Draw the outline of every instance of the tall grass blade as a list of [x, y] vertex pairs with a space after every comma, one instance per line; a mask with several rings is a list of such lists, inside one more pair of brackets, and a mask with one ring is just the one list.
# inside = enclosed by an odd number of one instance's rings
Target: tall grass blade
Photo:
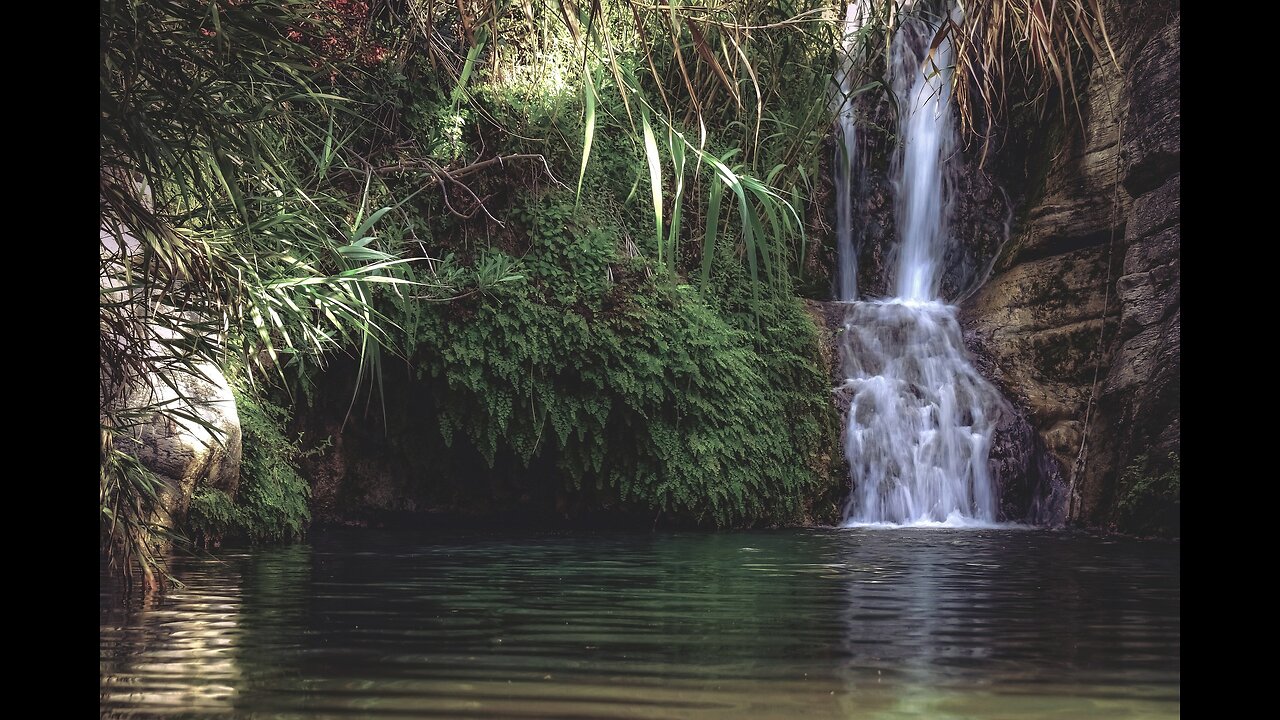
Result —
[[663, 247], [664, 242], [663, 233], [662, 197], [663, 191], [660, 160], [658, 148], [650, 120], [648, 105], [641, 102], [641, 115], [645, 153], [650, 175], [651, 193], [654, 210], [655, 232], [659, 267], [664, 264]]
[[595, 82], [599, 82], [599, 72], [597, 72], [597, 79], [594, 83], [591, 76], [584, 73], [583, 79], [585, 124], [582, 156], [579, 175], [575, 197], [575, 206], [580, 203], [582, 186], [590, 155], [594, 136], [596, 120], [596, 97]]

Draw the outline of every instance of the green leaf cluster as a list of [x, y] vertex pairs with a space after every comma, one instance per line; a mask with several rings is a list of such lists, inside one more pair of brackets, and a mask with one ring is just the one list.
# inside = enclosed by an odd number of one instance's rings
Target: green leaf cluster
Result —
[[1178, 536], [1180, 531], [1180, 456], [1170, 452], [1163, 460], [1155, 459], [1145, 454], [1135, 457], [1120, 474], [1116, 515], [1116, 526], [1120, 531], [1138, 534], [1153, 534], [1167, 536]]
[[[491, 470], [502, 457], [516, 461], [501, 466], [529, 469], [537, 458], [552, 463], [558, 492], [590, 493], [602, 507], [662, 512], [716, 526], [793, 522], [802, 519], [826, 479], [818, 458], [833, 437], [834, 417], [826, 398], [826, 381], [815, 359], [816, 331], [798, 301], [785, 292], [762, 299], [758, 317], [740, 263], [724, 263], [712, 276], [720, 292], [706, 294], [654, 271], [652, 261], [625, 253], [627, 230], [604, 205], [565, 189], [527, 197], [512, 217], [532, 243], [521, 264], [524, 279], [494, 289], [482, 299], [426, 308], [403, 324], [413, 340], [417, 382], [429, 384], [435, 404], [435, 427], [417, 428], [419, 433], [438, 433], [452, 453], [474, 449]], [[425, 481], [463, 483], [469, 479], [435, 476]]]
[[310, 518], [308, 503], [311, 493], [310, 486], [297, 470], [300, 451], [298, 441], [285, 433], [290, 411], [240, 384], [234, 393], [242, 431], [242, 454], [239, 485], [234, 499], [223, 490], [206, 486], [198, 488], [193, 495], [187, 518], [188, 537], [202, 545], [218, 544], [224, 539], [239, 539], [257, 543], [301, 538]]

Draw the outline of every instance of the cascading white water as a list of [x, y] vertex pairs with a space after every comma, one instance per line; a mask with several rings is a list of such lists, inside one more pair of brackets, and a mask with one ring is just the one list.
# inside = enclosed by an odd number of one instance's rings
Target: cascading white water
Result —
[[942, 261], [948, 245], [949, 186], [944, 173], [956, 145], [949, 101], [951, 43], [944, 41], [927, 61], [928, 47], [939, 25], [918, 15], [905, 19], [892, 45], [893, 88], [899, 103], [901, 149], [894, 162], [897, 223], [899, 230], [895, 285], [897, 298], [851, 303], [846, 318], [842, 363], [851, 400], [845, 447], [854, 487], [844, 510], [845, 525], [985, 525], [997, 521], [998, 491], [987, 463], [996, 424], [1009, 406], [997, 390], [977, 373], [966, 356], [955, 308], [940, 299]]
[[897, 299], [852, 303], [845, 325], [844, 368], [852, 394], [845, 447], [854, 487], [845, 509], [846, 524], [882, 523], [903, 524], [993, 524], [997, 517], [997, 494], [987, 463], [994, 427], [1006, 403], [997, 391], [977, 373], [966, 357], [954, 307], [938, 302], [907, 302]]
[[835, 148], [833, 162], [836, 192], [836, 231], [838, 270], [836, 294], [838, 300], [849, 301], [857, 298], [857, 267], [856, 250], [853, 240], [853, 204], [852, 189], [855, 166], [856, 146], [856, 128], [854, 119], [853, 96], [856, 66], [850, 54], [854, 51], [856, 33], [862, 28], [865, 15], [861, 0], [851, 0], [847, 8], [840, 63], [835, 75], [836, 86], [831, 97], [841, 134], [841, 143]]
[[955, 151], [955, 136], [950, 105], [951, 47], [949, 40], [941, 43], [930, 58], [926, 49], [938, 27], [917, 18], [906, 20], [895, 37], [893, 45], [892, 87], [899, 101], [901, 149], [896, 165], [898, 170], [895, 186], [895, 209], [899, 232], [896, 296], [909, 300], [925, 301], [936, 299], [939, 294], [941, 261], [947, 244], [949, 196], [944, 170], [946, 162]]

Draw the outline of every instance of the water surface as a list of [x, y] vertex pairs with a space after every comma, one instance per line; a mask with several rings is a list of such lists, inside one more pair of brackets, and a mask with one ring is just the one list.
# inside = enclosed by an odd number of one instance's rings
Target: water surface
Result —
[[146, 609], [135, 602], [123, 611], [105, 590], [101, 602], [101, 705], [103, 717], [386, 718], [1018, 718], [1177, 718], [1180, 708], [1179, 545], [1035, 530], [867, 529], [434, 538], [364, 532], [319, 535], [306, 544], [187, 561], [175, 570], [186, 586]]

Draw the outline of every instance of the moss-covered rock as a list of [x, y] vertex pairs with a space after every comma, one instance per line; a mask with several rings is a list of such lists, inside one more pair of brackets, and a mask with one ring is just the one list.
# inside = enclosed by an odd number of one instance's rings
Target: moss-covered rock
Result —
[[311, 487], [298, 471], [300, 452], [296, 441], [284, 433], [290, 415], [285, 408], [242, 386], [235, 394], [243, 442], [238, 489], [230, 492], [224, 487], [206, 483], [195, 490], [183, 526], [189, 539], [198, 546], [208, 547], [219, 545], [225, 540], [238, 540], [256, 543], [301, 538], [310, 517], [308, 502]]

